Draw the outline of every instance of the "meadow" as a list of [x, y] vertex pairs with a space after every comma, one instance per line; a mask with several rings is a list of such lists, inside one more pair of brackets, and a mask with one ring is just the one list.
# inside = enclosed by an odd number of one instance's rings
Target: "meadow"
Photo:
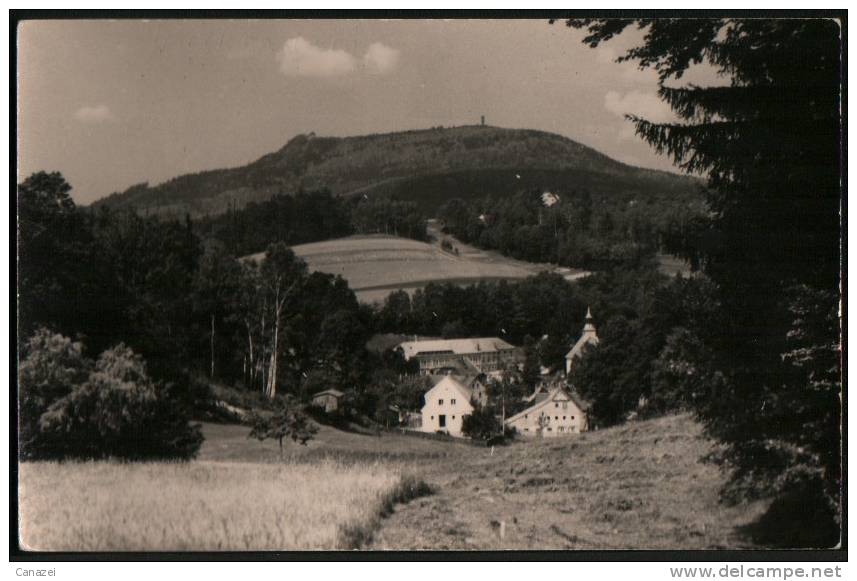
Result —
[[127, 464], [110, 462], [74, 463], [23, 463], [20, 472], [21, 545], [28, 550], [103, 551], [176, 550], [180, 551], [346, 549], [371, 533], [381, 515], [390, 510], [392, 503], [413, 493], [414, 483], [390, 465], [371, 463], [344, 465], [330, 460], [312, 463], [246, 463], [212, 462]]

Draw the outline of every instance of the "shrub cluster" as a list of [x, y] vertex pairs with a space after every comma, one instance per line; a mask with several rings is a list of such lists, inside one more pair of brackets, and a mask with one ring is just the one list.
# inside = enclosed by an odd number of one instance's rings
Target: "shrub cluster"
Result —
[[188, 424], [189, 410], [180, 401], [174, 384], [158, 384], [149, 377], [143, 359], [123, 344], [107, 349], [93, 362], [84, 357], [82, 344], [41, 327], [29, 340], [19, 369], [20, 455], [22, 459], [95, 458], [150, 459], [190, 459], [197, 453], [203, 439], [198, 426]]

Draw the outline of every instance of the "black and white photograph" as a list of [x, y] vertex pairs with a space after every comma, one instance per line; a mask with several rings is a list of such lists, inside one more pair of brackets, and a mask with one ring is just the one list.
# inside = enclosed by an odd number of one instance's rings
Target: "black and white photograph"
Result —
[[381, 560], [419, 551], [497, 559], [541, 551], [556, 559], [631, 551], [659, 552], [812, 550], [835, 562], [847, 554], [845, 485], [846, 173], [846, 12], [588, 13], [408, 16], [406, 11], [330, 17], [281, 14], [10, 13], [12, 354], [10, 393], [12, 556], [138, 554], [208, 555], [373, 553]]

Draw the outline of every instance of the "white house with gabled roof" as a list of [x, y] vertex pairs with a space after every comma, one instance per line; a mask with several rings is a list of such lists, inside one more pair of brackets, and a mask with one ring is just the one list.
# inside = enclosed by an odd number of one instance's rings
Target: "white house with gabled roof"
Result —
[[440, 431], [445, 432], [452, 436], [463, 436], [461, 431], [464, 416], [468, 415], [473, 412], [473, 406], [471, 402], [472, 394], [471, 390], [452, 376], [446, 376], [424, 394], [425, 401], [422, 411], [422, 426], [421, 431], [432, 433]]
[[557, 437], [586, 431], [588, 427], [585, 402], [568, 389], [559, 385], [550, 390], [546, 395], [540, 392], [533, 399], [534, 405], [507, 419], [506, 424], [511, 427], [515, 427], [518, 434], [527, 437]]

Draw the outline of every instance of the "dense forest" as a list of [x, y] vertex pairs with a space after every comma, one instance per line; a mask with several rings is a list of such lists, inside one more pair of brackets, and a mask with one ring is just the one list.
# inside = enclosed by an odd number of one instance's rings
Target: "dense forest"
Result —
[[240, 209], [230, 208], [225, 214], [201, 219], [196, 226], [202, 238], [216, 240], [231, 254], [239, 256], [262, 252], [272, 243], [277, 242], [293, 245], [330, 239], [356, 234], [386, 234], [426, 241], [426, 217], [414, 203], [398, 201], [383, 197], [346, 199], [334, 197], [326, 189], [315, 192], [301, 192], [294, 195], [277, 195], [264, 202], [252, 202]]
[[497, 250], [506, 255], [535, 262], [548, 262], [577, 268], [602, 269], [621, 264], [635, 267], [658, 251], [669, 251], [680, 244], [693, 221], [703, 215], [703, 203], [680, 199], [620, 196], [593, 198], [589, 191], [563, 188], [550, 192], [540, 189], [519, 192], [513, 195], [501, 197], [490, 196], [473, 200], [454, 199], [441, 206], [439, 213], [445, 230], [464, 241], [483, 248]]

